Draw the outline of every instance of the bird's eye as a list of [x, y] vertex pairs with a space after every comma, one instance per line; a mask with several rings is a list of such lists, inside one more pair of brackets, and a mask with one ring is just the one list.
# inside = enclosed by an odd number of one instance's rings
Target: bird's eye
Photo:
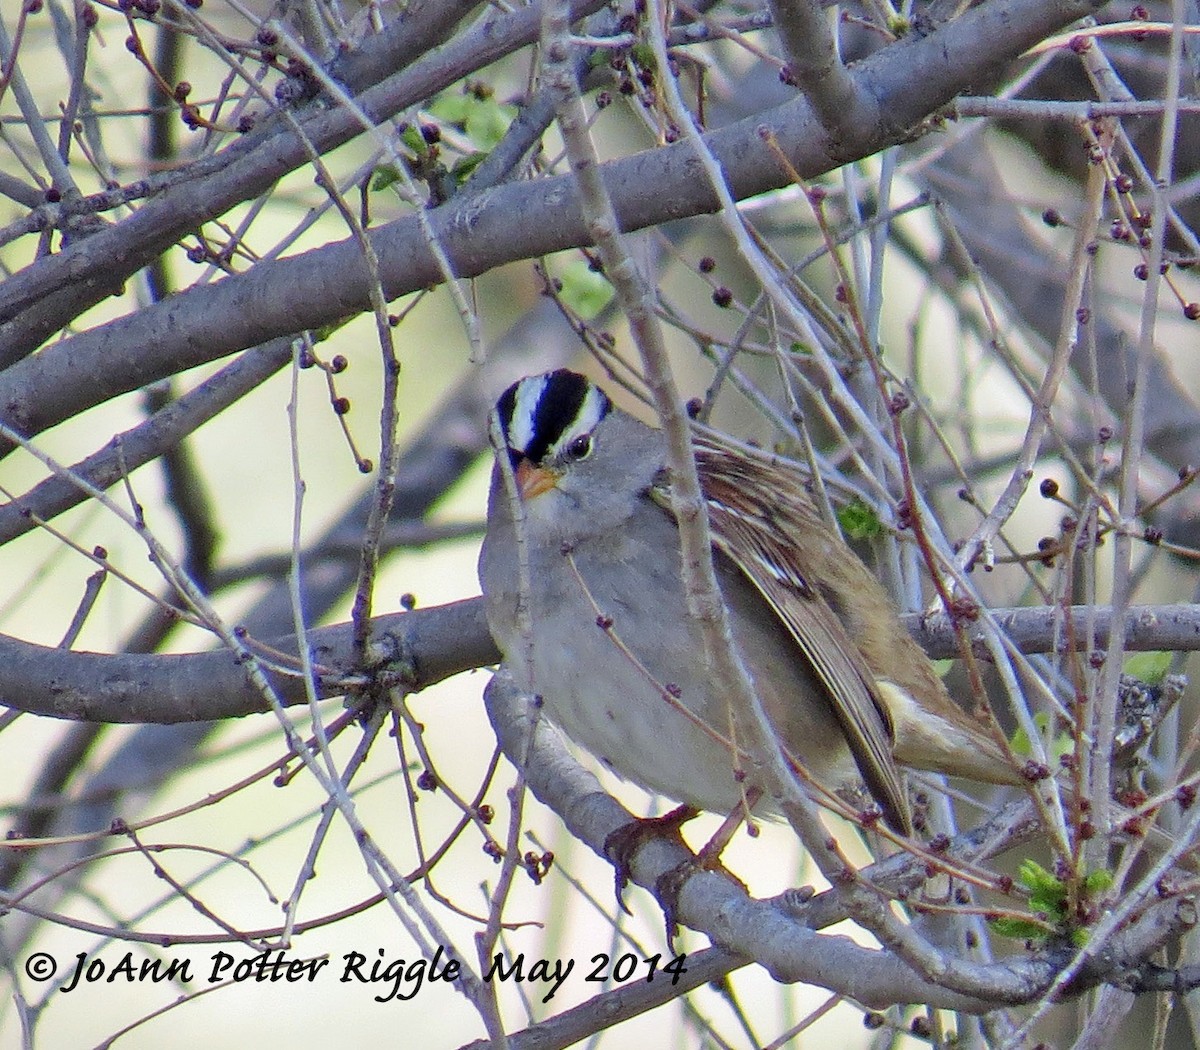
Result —
[[575, 438], [569, 443], [566, 449], [566, 454], [569, 459], [576, 461], [584, 459], [590, 455], [592, 450], [592, 439], [590, 435], [584, 435]]

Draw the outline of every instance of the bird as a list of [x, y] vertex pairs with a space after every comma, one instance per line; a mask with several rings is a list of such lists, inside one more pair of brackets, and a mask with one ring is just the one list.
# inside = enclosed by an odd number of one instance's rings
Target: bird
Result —
[[[729, 815], [764, 791], [748, 777], [736, 744], [741, 714], [712, 686], [698, 626], [687, 613], [678, 524], [672, 513], [666, 443], [662, 432], [618, 408], [600, 387], [578, 372], [560, 369], [520, 379], [501, 394], [491, 419], [496, 450], [479, 571], [489, 629], [519, 687], [540, 698], [546, 715], [565, 735], [622, 778], [693, 809]], [[712, 437], [693, 435], [693, 452], [711, 529], [715, 572], [737, 649], [781, 748], [807, 781], [843, 791], [864, 783], [885, 821], [900, 834], [913, 830], [901, 766], [1004, 784], [1021, 783], [1021, 771], [1009, 752], [952, 699], [874, 573], [821, 517], [796, 463]]]

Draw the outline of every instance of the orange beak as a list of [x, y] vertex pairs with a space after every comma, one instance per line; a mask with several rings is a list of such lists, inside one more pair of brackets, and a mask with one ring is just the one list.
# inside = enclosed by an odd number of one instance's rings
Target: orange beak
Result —
[[537, 466], [526, 460], [522, 460], [517, 466], [515, 472], [515, 478], [519, 492], [523, 500], [527, 501], [554, 488], [558, 479], [557, 473], [549, 469]]

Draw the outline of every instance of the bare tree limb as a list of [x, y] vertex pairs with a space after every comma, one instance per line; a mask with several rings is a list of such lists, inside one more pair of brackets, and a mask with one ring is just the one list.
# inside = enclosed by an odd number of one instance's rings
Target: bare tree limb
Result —
[[[285, 333], [319, 327], [368, 307], [368, 279], [357, 243], [352, 238], [293, 257], [261, 263], [237, 278], [191, 289], [160, 304], [60, 342], [8, 369], [0, 378], [0, 417], [27, 437], [121, 393]], [[1063, 24], [1099, 5], [1097, 0], [991, 0], [925, 38], [909, 37], [871, 56], [854, 71], [887, 116], [865, 132], [855, 154], [860, 157], [905, 139], [914, 126], [968, 85]], [[455, 200], [429, 214], [429, 223], [460, 278], [474, 276], [511, 261], [590, 243], [569, 175], [501, 187], [461, 200]], [[707, 144], [721, 163], [734, 196], [742, 199], [788, 183], [790, 177], [763, 138], [769, 134], [803, 178], [817, 175], [840, 162], [807, 101], [799, 100], [708, 135]], [[715, 210], [718, 203], [686, 141], [604, 164], [605, 182], [624, 231]], [[441, 274], [417, 221], [409, 216], [372, 232], [386, 294], [391, 298], [441, 281]], [[13, 275], [0, 290], [0, 348], [25, 291], [23, 275]], [[142, 240], [130, 225], [144, 219], [148, 206], [122, 224], [121, 258], [141, 256], [129, 246]], [[162, 226], [155, 231], [153, 256], [173, 242], [182, 228]], [[188, 208], [185, 229], [223, 206], [214, 201], [200, 215]], [[25, 345], [42, 324], [25, 316], [20, 327]], [[968, 46], [979, 39], [1003, 39], [1004, 50]], [[315, 146], [324, 147], [329, 136], [316, 126], [307, 129]], [[105, 288], [113, 284], [112, 257], [104, 256]], [[88, 279], [79, 277], [66, 294], [76, 295]], [[255, 162], [274, 179], [280, 168]], [[100, 233], [83, 243], [99, 251]], [[67, 251], [46, 262], [62, 267]]]
[[[98, 722], [169, 724], [239, 717], [267, 709], [231, 656], [223, 651], [182, 654], [102, 654], [54, 649], [0, 635], [0, 702], [13, 709], [58, 718]], [[498, 662], [499, 656], [488, 634], [480, 598], [374, 618], [372, 640], [378, 662], [367, 669], [355, 664], [348, 623], [312, 630], [314, 660], [321, 669], [319, 689], [323, 697], [353, 693], [373, 679], [394, 679], [412, 692], [457, 673]], [[1126, 616], [1126, 648], [1132, 651], [1200, 651], [1200, 605], [1133, 606]], [[1058, 610], [1051, 608], [996, 610], [993, 614], [1015, 646], [1028, 653], [1061, 651], [1065, 643]], [[909, 616], [906, 620], [915, 637], [935, 659], [958, 654], [954, 631], [945, 618]], [[1103, 607], [1074, 607], [1070, 614], [1077, 624], [1095, 623], [1094, 645], [1104, 646], [1110, 627], [1110, 610]], [[292, 675], [277, 673], [272, 679], [286, 704], [305, 702], [303, 683]], [[295, 658], [295, 639], [289, 636], [266, 642], [267, 649]], [[1081, 632], [1075, 644], [1087, 643]]]
[[[1075, 606], [1065, 615], [1061, 608], [1043, 607], [992, 610], [997, 623], [1014, 647], [1025, 653], [1044, 653], [1061, 651], [1066, 644], [1065, 625], [1072, 621], [1077, 645], [1082, 647], [1090, 642], [1100, 649], [1106, 646], [1111, 628], [1111, 609], [1104, 606]], [[1125, 618], [1125, 648], [1131, 651], [1191, 652], [1200, 649], [1200, 605], [1188, 604], [1131, 607]], [[930, 617], [908, 616], [906, 620], [910, 631], [930, 656], [936, 659], [952, 658], [960, 654], [953, 627], [944, 615]], [[1094, 627], [1094, 634], [1089, 640], [1085, 627]]]
[[412, 65], [427, 53], [433, 52], [447, 41], [456, 26], [479, 6], [479, 0], [418, 0], [410, 3], [379, 32], [368, 35], [353, 50], [335, 56], [328, 71], [354, 94]]
[[830, 140], [831, 154], [845, 153], [848, 160], [854, 152], [856, 140], [868, 129], [876, 125], [880, 116], [876, 102], [843, 63], [823, 5], [817, 0], [771, 0], [770, 7], [787, 59], [786, 77], [803, 91]]

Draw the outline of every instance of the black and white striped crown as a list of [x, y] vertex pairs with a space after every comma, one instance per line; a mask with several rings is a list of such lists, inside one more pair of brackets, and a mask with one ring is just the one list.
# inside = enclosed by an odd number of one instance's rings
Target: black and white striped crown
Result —
[[524, 378], [508, 388], [497, 403], [499, 422], [511, 455], [516, 459], [524, 459], [536, 464], [552, 461], [575, 441], [588, 436], [612, 408], [608, 396], [584, 376], [564, 368], [538, 375]]

